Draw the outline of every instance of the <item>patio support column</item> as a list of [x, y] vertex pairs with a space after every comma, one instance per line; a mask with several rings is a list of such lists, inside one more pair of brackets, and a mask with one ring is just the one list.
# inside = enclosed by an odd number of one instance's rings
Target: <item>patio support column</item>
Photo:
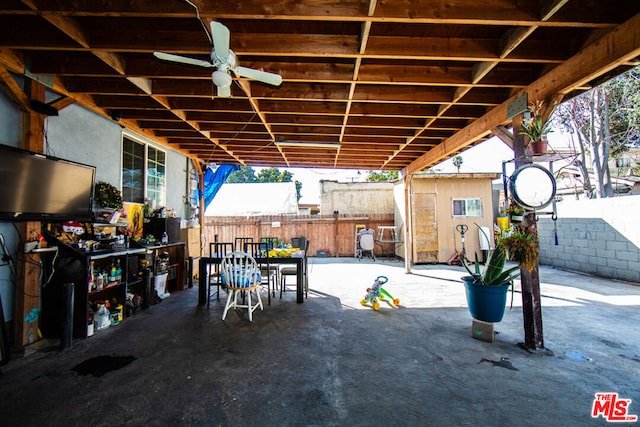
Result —
[[[542, 316], [540, 293], [540, 286], [538, 270], [538, 265], [531, 271], [523, 267], [520, 268], [520, 277], [522, 289], [522, 303], [524, 334], [524, 342], [519, 344], [523, 348], [528, 351], [532, 351], [538, 348], [544, 348]], [[519, 135], [522, 128], [522, 122], [523, 116], [521, 114], [514, 117], [512, 124], [513, 128], [513, 145], [516, 171], [521, 166], [529, 162], [525, 158], [525, 152], [524, 135]], [[524, 225], [532, 228], [533, 232], [537, 234], [537, 222], [535, 215], [530, 213], [525, 216], [524, 221]]]
[[[26, 322], [27, 316], [34, 310], [38, 310], [40, 306], [39, 302], [40, 294], [40, 269], [35, 262], [28, 262], [18, 257], [17, 276], [16, 281], [17, 287], [15, 313], [15, 344], [17, 348], [21, 349], [40, 340], [38, 315], [33, 322]], [[24, 149], [39, 153], [44, 153], [44, 134], [45, 116], [27, 107], [23, 115], [22, 138], [22, 145]], [[20, 241], [26, 242], [35, 238], [41, 233], [42, 223], [38, 221], [27, 221], [18, 225]], [[45, 88], [41, 83], [31, 80], [25, 80], [25, 92], [28, 100], [45, 102]]]
[[411, 231], [412, 227], [411, 208], [410, 210], [411, 202], [411, 182], [414, 174], [408, 174], [404, 179], [404, 205], [405, 213], [404, 236], [404, 251], [405, 269], [406, 273], [411, 273], [412, 257], [412, 233]]

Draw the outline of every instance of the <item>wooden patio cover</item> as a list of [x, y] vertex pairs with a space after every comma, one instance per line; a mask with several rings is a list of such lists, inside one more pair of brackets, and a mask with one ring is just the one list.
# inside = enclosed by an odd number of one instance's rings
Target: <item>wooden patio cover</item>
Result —
[[[365, 0], [238, 1], [198, 0], [3, 0], [0, 5], [0, 84], [25, 112], [31, 111], [33, 96], [23, 87], [22, 75], [38, 80], [59, 96], [46, 101], [57, 110], [75, 102], [159, 143], [175, 149], [201, 163], [231, 163], [251, 166], [378, 169], [398, 170], [409, 176], [481, 141], [508, 126], [507, 107], [519, 94], [527, 93], [530, 100], [557, 101], [571, 97], [640, 63], [640, 0], [439, 0], [435, 1]], [[231, 30], [230, 43], [240, 65], [281, 74], [284, 82], [277, 88], [244, 79], [235, 79], [230, 98], [216, 97], [210, 69], [159, 61], [152, 53], [157, 50], [209, 61], [211, 45], [207, 32], [210, 20], [220, 21]], [[341, 148], [279, 147], [275, 141], [336, 143]]]

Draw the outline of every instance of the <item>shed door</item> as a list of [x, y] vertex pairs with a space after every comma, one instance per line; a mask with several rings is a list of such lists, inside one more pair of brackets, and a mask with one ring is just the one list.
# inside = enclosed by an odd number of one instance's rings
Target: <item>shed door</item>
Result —
[[438, 262], [438, 239], [436, 217], [436, 195], [433, 193], [415, 193], [412, 199], [413, 242], [413, 258], [415, 263], [434, 263]]

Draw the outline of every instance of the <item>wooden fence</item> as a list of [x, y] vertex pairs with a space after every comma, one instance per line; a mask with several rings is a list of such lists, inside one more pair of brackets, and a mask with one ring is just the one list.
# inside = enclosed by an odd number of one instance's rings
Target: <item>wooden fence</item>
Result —
[[[256, 242], [262, 237], [275, 237], [289, 244], [292, 238], [304, 237], [310, 242], [309, 255], [316, 256], [318, 251], [326, 251], [331, 256], [354, 256], [356, 237], [355, 233], [356, 225], [362, 225], [377, 231], [378, 226], [394, 226], [394, 214], [372, 214], [352, 215], [286, 215], [235, 217], [205, 217], [202, 247], [203, 255], [207, 255], [210, 241], [233, 242], [236, 237], [252, 237]], [[390, 248], [386, 244], [377, 244], [374, 253], [378, 255], [389, 253]]]

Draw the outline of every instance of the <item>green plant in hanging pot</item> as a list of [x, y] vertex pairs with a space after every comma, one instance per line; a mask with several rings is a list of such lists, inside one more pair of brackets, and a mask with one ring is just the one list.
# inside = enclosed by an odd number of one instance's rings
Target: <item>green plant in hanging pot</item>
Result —
[[501, 242], [505, 249], [509, 260], [518, 262], [519, 266], [531, 271], [538, 265], [539, 253], [538, 237], [534, 231], [527, 227], [521, 226], [513, 226], [510, 234], [501, 238]]
[[509, 199], [509, 204], [505, 210], [505, 213], [508, 215], [510, 222], [515, 223], [513, 222], [518, 222], [522, 221], [525, 213], [525, 209], [514, 201], [513, 199]]
[[542, 154], [546, 153], [547, 141], [546, 136], [551, 130], [551, 122], [547, 119], [543, 119], [543, 112], [544, 102], [539, 100], [538, 100], [528, 106], [529, 113], [530, 117], [522, 121], [522, 130], [518, 133], [529, 138], [527, 145], [529, 147], [531, 154]]
[[513, 285], [513, 281], [519, 274], [519, 266], [504, 269], [507, 258], [506, 250], [499, 240], [494, 249], [490, 251], [487, 261], [481, 269], [477, 254], [472, 268], [466, 260], [462, 259], [463, 265], [470, 275], [461, 278], [465, 285], [468, 306], [471, 316], [475, 319], [487, 322], [498, 322], [502, 320], [506, 306], [506, 296], [509, 289]]

